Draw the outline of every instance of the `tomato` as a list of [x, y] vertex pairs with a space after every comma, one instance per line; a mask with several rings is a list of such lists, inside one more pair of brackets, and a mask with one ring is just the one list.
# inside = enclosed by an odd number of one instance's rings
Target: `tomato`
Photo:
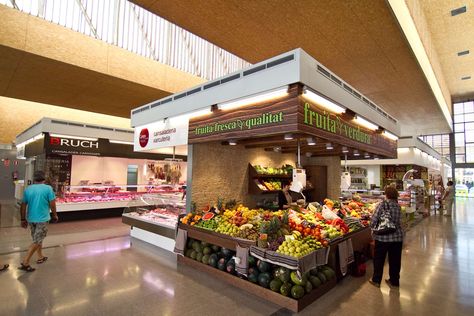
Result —
[[329, 243], [327, 240], [324, 240], [321, 242], [324, 247], [327, 247]]
[[311, 229], [309, 228], [305, 228], [304, 231], [304, 233], [306, 236], [311, 234]]

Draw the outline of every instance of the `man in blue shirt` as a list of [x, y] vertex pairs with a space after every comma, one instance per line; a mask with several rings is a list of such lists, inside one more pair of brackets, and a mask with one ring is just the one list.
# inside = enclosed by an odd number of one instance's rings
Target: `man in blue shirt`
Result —
[[34, 172], [34, 183], [25, 189], [21, 209], [21, 226], [26, 229], [29, 223], [33, 242], [29, 248], [27, 255], [23, 260], [19, 269], [29, 272], [36, 270], [30, 266], [30, 260], [36, 251], [38, 256], [37, 264], [41, 264], [48, 259], [42, 254], [42, 243], [48, 232], [47, 224], [51, 220], [50, 209], [52, 212], [52, 217], [54, 221], [58, 220], [56, 209], [55, 196], [54, 192], [51, 186], [45, 184], [45, 174], [41, 171]]

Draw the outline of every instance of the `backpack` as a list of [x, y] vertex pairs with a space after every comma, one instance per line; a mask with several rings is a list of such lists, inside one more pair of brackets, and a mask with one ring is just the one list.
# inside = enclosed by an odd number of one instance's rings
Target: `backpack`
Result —
[[372, 230], [374, 235], [385, 235], [393, 233], [396, 231], [396, 226], [392, 219], [388, 203], [387, 201], [384, 201], [380, 208], [380, 213], [378, 221], [374, 229]]

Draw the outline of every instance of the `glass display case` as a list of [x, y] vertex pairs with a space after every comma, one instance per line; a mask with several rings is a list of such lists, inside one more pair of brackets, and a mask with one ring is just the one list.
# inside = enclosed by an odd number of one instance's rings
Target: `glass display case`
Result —
[[129, 205], [125, 209], [121, 219], [123, 223], [131, 226], [131, 236], [149, 243], [171, 251], [174, 249], [174, 242], [179, 215], [186, 213], [186, 203], [183, 194], [179, 193], [170, 193], [151, 193], [136, 195], [134, 201], [130, 201]]
[[87, 210], [111, 208], [123, 208], [128, 207], [130, 203], [134, 206], [145, 205], [143, 201], [140, 197], [144, 195], [156, 194], [161, 195], [182, 197], [184, 193], [183, 187], [178, 185], [125, 185], [103, 184], [87, 184], [78, 186], [64, 186], [63, 190], [57, 193], [56, 199], [58, 212]]

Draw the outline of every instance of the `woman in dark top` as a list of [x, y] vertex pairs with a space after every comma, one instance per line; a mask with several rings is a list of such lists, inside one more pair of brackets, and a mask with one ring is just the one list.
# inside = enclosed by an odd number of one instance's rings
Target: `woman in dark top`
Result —
[[278, 192], [278, 197], [279, 209], [281, 209], [281, 210], [289, 208], [289, 207], [293, 202], [293, 200], [289, 190], [291, 183], [282, 183], [282, 190]]
[[376, 228], [384, 207], [388, 207], [393, 223], [395, 224], [396, 230], [392, 233], [382, 235], [372, 234], [375, 241], [374, 257], [373, 262], [374, 270], [372, 279], [368, 281], [374, 286], [379, 287], [382, 279], [385, 260], [388, 253], [389, 267], [389, 274], [390, 278], [385, 280], [390, 288], [398, 288], [400, 275], [403, 238], [403, 232], [401, 224], [401, 209], [398, 203], [398, 192], [392, 185], [385, 188], [386, 201], [380, 203], [373, 215], [370, 226], [373, 230]]

